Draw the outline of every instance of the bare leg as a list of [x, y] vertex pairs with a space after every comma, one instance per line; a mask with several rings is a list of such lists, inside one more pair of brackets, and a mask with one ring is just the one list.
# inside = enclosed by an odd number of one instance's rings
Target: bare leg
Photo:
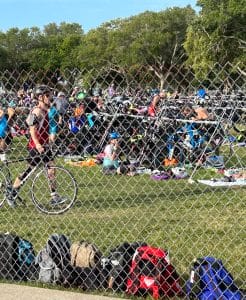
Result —
[[48, 165], [48, 178], [52, 194], [53, 193], [57, 192], [56, 191], [55, 173], [55, 170], [53, 168], [49, 168], [50, 167], [54, 166], [54, 162], [52, 160]]
[[14, 189], [18, 189], [21, 185], [24, 180], [25, 180], [32, 170], [33, 168], [32, 166], [28, 166], [28, 168], [20, 175], [15, 179], [13, 186]]
[[7, 147], [6, 142], [5, 144], [5, 139], [0, 139], [0, 151], [5, 151]]
[[13, 187], [14, 189], [18, 189], [19, 188], [21, 184], [21, 179], [20, 181], [19, 177], [17, 177], [14, 182]]

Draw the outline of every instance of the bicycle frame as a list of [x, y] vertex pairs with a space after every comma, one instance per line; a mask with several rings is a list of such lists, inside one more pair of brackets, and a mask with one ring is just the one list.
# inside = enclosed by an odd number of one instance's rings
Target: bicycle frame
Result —
[[[7, 160], [5, 156], [4, 157], [0, 157], [0, 161], [2, 162], [2, 166], [0, 168], [1, 172], [2, 170], [5, 177], [7, 185], [7, 187], [12, 187], [13, 183], [13, 179], [11, 173], [9, 169], [9, 164], [25, 161], [28, 159], [24, 158], [12, 160]], [[41, 161], [37, 165], [32, 167], [31, 171], [29, 173], [20, 183], [20, 188], [24, 185], [27, 180], [42, 166], [47, 172], [47, 178], [48, 176], [48, 167], [49, 169], [48, 163], [45, 163]], [[19, 202], [24, 202], [22, 198], [18, 195], [17, 196], [17, 200], [21, 201]], [[56, 153], [52, 155], [51, 160], [51, 162], [54, 158], [56, 154]], [[6, 191], [7, 194], [10, 191]]]

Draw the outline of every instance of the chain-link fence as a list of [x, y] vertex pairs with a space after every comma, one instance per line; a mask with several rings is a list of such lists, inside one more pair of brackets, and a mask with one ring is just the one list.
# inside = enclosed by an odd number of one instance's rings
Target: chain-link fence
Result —
[[[95, 290], [99, 293], [121, 293], [125, 296], [145, 291], [157, 298], [159, 294], [169, 297], [181, 296], [188, 297], [186, 288], [194, 258], [214, 257], [221, 260], [234, 278], [235, 284], [241, 289], [245, 288], [245, 245], [246, 119], [245, 77], [230, 65], [214, 66], [205, 82], [200, 83], [188, 67], [170, 67], [163, 76], [154, 76], [153, 68], [129, 69], [109, 66], [98, 70], [72, 70], [43, 72], [8, 70], [0, 74], [1, 107], [0, 111], [1, 181], [0, 215], [1, 221], [0, 250], [0, 277], [4, 279], [34, 281], [61, 285], [65, 287], [78, 287], [84, 290]], [[165, 251], [152, 250], [144, 256], [134, 254], [137, 247], [146, 245]], [[222, 287], [218, 284], [217, 289], [232, 289], [231, 283]], [[201, 291], [203, 286], [196, 283], [196, 290]], [[89, 246], [82, 243], [75, 242], [88, 241]], [[99, 249], [91, 247], [91, 243]], [[34, 254], [30, 248], [32, 243]]]

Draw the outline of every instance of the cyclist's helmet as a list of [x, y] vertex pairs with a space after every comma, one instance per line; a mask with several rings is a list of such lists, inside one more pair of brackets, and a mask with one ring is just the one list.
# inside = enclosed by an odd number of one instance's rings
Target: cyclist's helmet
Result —
[[36, 88], [34, 92], [36, 96], [43, 95], [46, 93], [49, 93], [50, 92], [50, 88], [48, 86], [44, 85], [41, 85], [37, 87]]
[[119, 139], [120, 137], [119, 133], [115, 132], [113, 132], [109, 134], [109, 138], [112, 140], [113, 139]]

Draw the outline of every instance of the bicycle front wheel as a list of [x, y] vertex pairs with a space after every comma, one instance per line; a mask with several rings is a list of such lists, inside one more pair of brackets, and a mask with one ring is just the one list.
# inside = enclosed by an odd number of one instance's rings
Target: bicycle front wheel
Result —
[[[47, 168], [45, 167], [38, 172], [34, 178], [32, 185], [31, 191], [32, 195], [32, 200], [37, 209], [44, 213], [49, 214], [55, 214], [53, 215], [61, 214], [69, 210], [73, 205], [76, 199], [77, 195], [77, 185], [75, 180], [72, 174], [66, 169], [62, 167], [54, 166]], [[52, 187], [54, 188], [55, 185], [55, 192], [57, 196], [56, 201], [51, 197]], [[54, 179], [51, 181], [49, 174], [53, 173]]]

